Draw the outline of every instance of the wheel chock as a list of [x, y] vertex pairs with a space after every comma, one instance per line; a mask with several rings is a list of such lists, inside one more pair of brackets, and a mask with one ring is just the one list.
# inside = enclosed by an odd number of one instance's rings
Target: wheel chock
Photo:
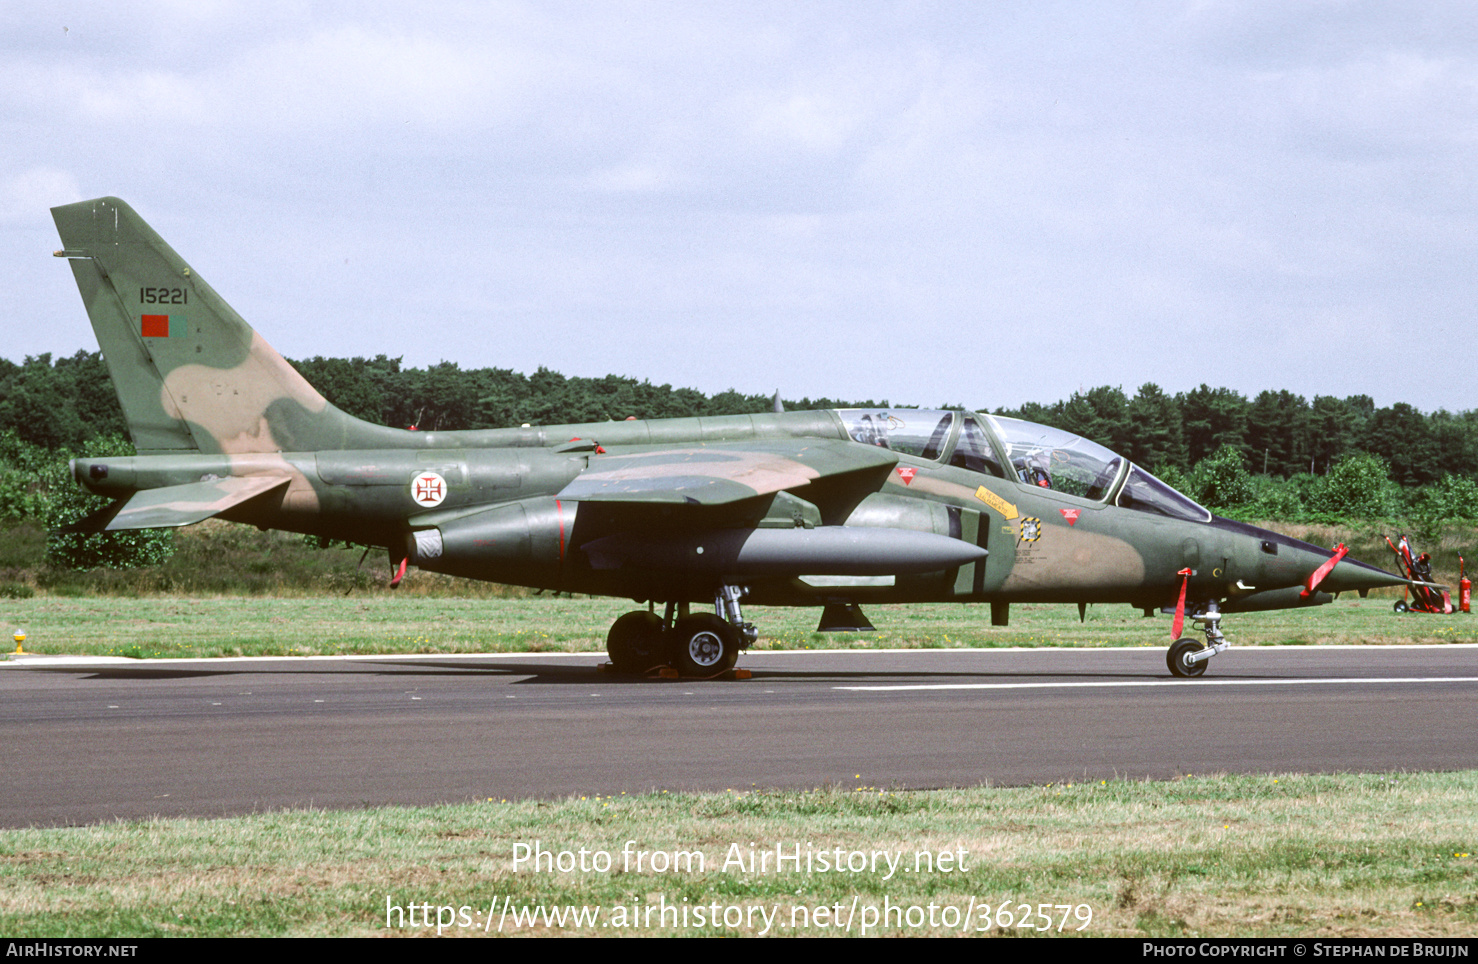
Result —
[[[669, 679], [682, 679], [681, 673], [675, 668], [670, 666], [661, 666], [653, 672], [649, 670], [648, 678]], [[746, 680], [751, 679], [753, 674], [749, 669], [735, 668], [721, 674], [721, 678], [732, 680]], [[603, 675], [621, 675], [612, 662], [606, 661], [595, 666], [597, 673]]]

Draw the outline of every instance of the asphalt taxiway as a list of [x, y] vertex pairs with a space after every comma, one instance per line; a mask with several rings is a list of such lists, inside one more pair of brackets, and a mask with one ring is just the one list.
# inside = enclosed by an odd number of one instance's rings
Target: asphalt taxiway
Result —
[[1214, 659], [1204, 678], [1174, 681], [1166, 672], [1163, 648], [752, 652], [740, 662], [755, 675], [747, 681], [647, 680], [600, 675], [599, 654], [176, 660], [35, 657], [0, 665], [0, 827], [63, 825], [159, 815], [217, 816], [291, 807], [342, 807], [669, 790], [841, 787], [915, 788], [1211, 773], [1445, 770], [1478, 767], [1478, 645], [1237, 648]]

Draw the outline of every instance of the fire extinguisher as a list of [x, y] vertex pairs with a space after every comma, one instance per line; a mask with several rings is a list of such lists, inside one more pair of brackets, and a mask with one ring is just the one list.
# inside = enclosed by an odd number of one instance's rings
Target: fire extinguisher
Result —
[[1459, 608], [1462, 613], [1471, 613], [1471, 594], [1472, 586], [1471, 582], [1465, 575], [1465, 563], [1463, 558], [1460, 554]]

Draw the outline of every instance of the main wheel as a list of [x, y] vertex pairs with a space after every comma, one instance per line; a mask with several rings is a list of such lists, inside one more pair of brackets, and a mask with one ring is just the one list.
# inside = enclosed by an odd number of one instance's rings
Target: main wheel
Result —
[[713, 676], [732, 668], [737, 660], [739, 645], [738, 634], [732, 626], [714, 614], [693, 614], [677, 621], [673, 630], [674, 663], [684, 676]]
[[1167, 666], [1174, 677], [1200, 677], [1206, 670], [1208, 661], [1201, 661], [1193, 663], [1186, 663], [1186, 657], [1205, 648], [1205, 644], [1198, 639], [1187, 637], [1176, 641], [1169, 649], [1167, 656]]
[[1403, 600], [1399, 600], [1394, 603], [1393, 611], [1398, 614], [1407, 612], [1409, 609], [1408, 604]]
[[608, 633], [606, 648], [612, 663], [619, 673], [643, 673], [655, 666], [666, 664], [670, 658], [670, 649], [661, 618], [652, 612], [634, 611], [625, 614], [615, 621]]

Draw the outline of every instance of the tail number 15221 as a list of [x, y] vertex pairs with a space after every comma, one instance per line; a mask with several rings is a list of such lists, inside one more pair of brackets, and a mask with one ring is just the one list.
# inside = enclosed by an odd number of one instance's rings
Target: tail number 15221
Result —
[[153, 287], [140, 287], [140, 303], [145, 304], [159, 304], [182, 305], [188, 304], [188, 290], [183, 288]]

